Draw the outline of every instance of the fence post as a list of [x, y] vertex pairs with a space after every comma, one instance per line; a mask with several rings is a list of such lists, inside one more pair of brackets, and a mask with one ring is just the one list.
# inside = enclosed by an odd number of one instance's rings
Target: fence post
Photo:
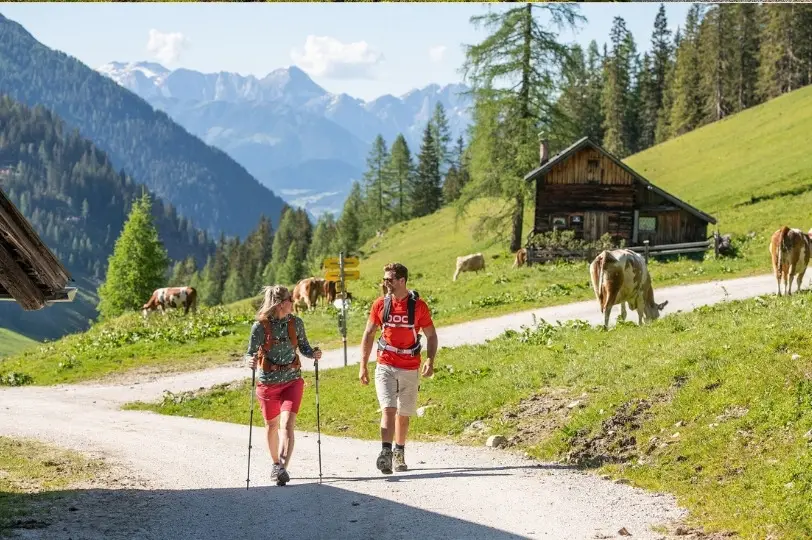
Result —
[[648, 262], [649, 256], [649, 240], [644, 240], [644, 253], [645, 261]]
[[720, 237], [718, 231], [714, 231], [714, 257], [715, 259], [719, 257]]

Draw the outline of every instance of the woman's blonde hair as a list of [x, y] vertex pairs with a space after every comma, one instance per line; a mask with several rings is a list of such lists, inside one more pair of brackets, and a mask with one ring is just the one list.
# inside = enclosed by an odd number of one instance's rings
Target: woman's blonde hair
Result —
[[263, 291], [264, 299], [262, 304], [256, 314], [256, 320], [260, 321], [265, 320], [269, 320], [278, 306], [291, 297], [290, 291], [285, 287], [281, 285], [274, 285], [272, 286], [264, 286]]

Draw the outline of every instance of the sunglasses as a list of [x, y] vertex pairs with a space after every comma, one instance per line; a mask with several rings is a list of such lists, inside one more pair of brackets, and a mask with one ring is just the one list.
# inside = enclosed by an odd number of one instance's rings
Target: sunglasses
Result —
[[383, 282], [386, 283], [391, 283], [396, 280], [402, 278], [383, 278]]

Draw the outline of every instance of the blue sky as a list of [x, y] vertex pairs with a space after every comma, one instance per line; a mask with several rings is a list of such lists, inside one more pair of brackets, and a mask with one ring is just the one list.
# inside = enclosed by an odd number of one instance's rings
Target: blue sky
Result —
[[[184, 67], [204, 72], [229, 71], [261, 77], [275, 69], [295, 64], [306, 70], [316, 82], [329, 91], [370, 100], [387, 93], [398, 95], [433, 82], [443, 84], [462, 81], [458, 70], [464, 58], [461, 44], [474, 44], [487, 35], [469, 22], [470, 16], [487, 12], [488, 4], [431, 3], [347, 4], [191, 3], [91, 4], [61, 3], [17, 4], [0, 4], [1, 14], [22, 24], [38, 41], [75, 57], [94, 68], [111, 61], [157, 61], [170, 68]], [[580, 12], [588, 19], [576, 33], [561, 33], [562, 41], [586, 44], [594, 38], [600, 46], [607, 41], [613, 17], [623, 16], [641, 51], [648, 50], [658, 3], [581, 3]], [[671, 30], [684, 23], [690, 3], [665, 4]]]

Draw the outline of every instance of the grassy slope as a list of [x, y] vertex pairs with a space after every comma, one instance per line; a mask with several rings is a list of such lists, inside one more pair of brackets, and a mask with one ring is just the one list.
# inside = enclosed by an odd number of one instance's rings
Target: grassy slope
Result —
[[15, 354], [37, 343], [37, 342], [27, 337], [7, 329], [0, 328], [0, 357]]
[[78, 482], [89, 480], [105, 466], [100, 460], [91, 460], [75, 452], [54, 448], [35, 441], [0, 437], [0, 508], [0, 536], [6, 536], [17, 522], [27, 522], [33, 520], [44, 525], [45, 512], [41, 509], [48, 506], [47, 497]]
[[[685, 259], [671, 262], [649, 262], [655, 287], [769, 272], [767, 238], [780, 224], [788, 223], [805, 229], [806, 210], [812, 203], [812, 191], [804, 191], [812, 185], [812, 154], [805, 151], [812, 139], [812, 86], [792, 93], [628, 158], [627, 162], [658, 185], [717, 217], [721, 233], [734, 232], [740, 258], [698, 261]], [[512, 270], [512, 256], [500, 246], [472, 239], [471, 228], [478, 215], [488, 211], [484, 200], [472, 207], [469, 216], [456, 223], [453, 209], [445, 208], [436, 214], [394, 226], [381, 237], [370, 240], [363, 249], [366, 256], [360, 263], [361, 279], [348, 285], [357, 300], [348, 319], [348, 339], [351, 344], [359, 343], [369, 303], [376, 295], [383, 264], [394, 260], [406, 264], [411, 270], [410, 285], [429, 300], [437, 326], [505, 313], [592, 298], [586, 263], [544, 265]], [[37, 384], [93, 378], [132, 367], [149, 366], [155, 369], [185, 369], [227, 361], [245, 347], [253, 307], [249, 299], [227, 307], [240, 316], [240, 321], [228, 327], [228, 337], [210, 337], [195, 344], [168, 349], [160, 344], [124, 344], [105, 353], [108, 358], [100, 364], [97, 358], [78, 355], [86, 368], [57, 371], [58, 364], [71, 354], [76, 335], [49, 346], [45, 353], [0, 360], [0, 375], [16, 370], [31, 374]], [[341, 346], [333, 308], [322, 308], [304, 316], [310, 339], [324, 349]], [[481, 251], [486, 255], [486, 272], [462, 274], [456, 284], [451, 281], [456, 256]], [[141, 331], [137, 317], [129, 317], [130, 331]], [[532, 209], [527, 209], [525, 229], [532, 227]], [[736, 206], [766, 195], [752, 204]], [[756, 233], [752, 239], [744, 236], [751, 231]], [[784, 193], [795, 188], [800, 194]]]
[[[491, 434], [504, 434], [515, 447], [542, 458], [571, 461], [629, 479], [638, 486], [672, 492], [692, 513], [692, 520], [710, 530], [734, 530], [747, 537], [797, 537], [812, 534], [812, 462], [810, 456], [812, 413], [812, 339], [807, 331], [812, 321], [812, 297], [805, 293], [791, 298], [768, 297], [705, 308], [692, 313], [672, 315], [644, 329], [628, 323], [607, 332], [575, 324], [564, 327], [546, 327], [502, 337], [485, 345], [459, 347], [443, 353], [435, 378], [422, 381], [419, 406], [428, 406], [425, 417], [415, 419], [410, 436], [423, 440], [445, 439], [480, 444]], [[325, 433], [377, 439], [379, 418], [374, 390], [357, 383], [357, 366], [324, 372], [320, 377], [321, 428]], [[162, 404], [130, 404], [129, 408], [243, 423], [247, 422], [248, 388], [243, 384], [219, 388], [199, 395], [183, 394], [166, 398]], [[315, 431], [314, 385], [309, 373], [298, 427]], [[482, 431], [469, 427], [479, 419]], [[735, 326], [736, 336], [724, 337]]]

